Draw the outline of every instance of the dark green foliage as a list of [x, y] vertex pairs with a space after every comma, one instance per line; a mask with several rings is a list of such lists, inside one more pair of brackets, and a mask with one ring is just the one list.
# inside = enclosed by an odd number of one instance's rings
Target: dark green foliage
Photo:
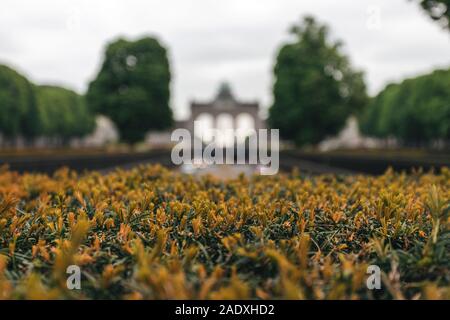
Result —
[[0, 132], [8, 139], [13, 139], [19, 136], [27, 138], [28, 142], [32, 142], [32, 139], [41, 136], [62, 138], [65, 141], [70, 138], [83, 136], [92, 131], [95, 125], [94, 115], [89, 112], [84, 102], [84, 98], [72, 91], [62, 88], [51, 86], [35, 86], [29, 82], [26, 78], [7, 66], [0, 65]]
[[331, 42], [328, 38], [329, 31], [327, 26], [321, 25], [311, 17], [306, 17], [301, 25], [294, 26], [291, 32], [295, 37], [295, 42], [283, 45], [280, 49], [274, 71], [275, 81], [273, 90], [274, 96], [274, 103], [269, 112], [269, 122], [272, 128], [280, 128], [280, 134], [284, 139], [293, 140], [297, 145], [314, 144], [319, 142], [328, 135], [336, 134], [345, 124], [346, 120], [350, 114], [355, 113], [366, 104], [367, 97], [363, 74], [352, 69], [348, 58], [342, 52], [340, 42]]
[[161, 130], [169, 127], [172, 123], [172, 112], [169, 106], [170, 90], [169, 86], [171, 77], [166, 50], [155, 38], [144, 38], [134, 42], [120, 39], [108, 45], [102, 67], [96, 79], [90, 84], [87, 96], [87, 101], [90, 108], [96, 112], [103, 114], [111, 118], [119, 128], [122, 140], [129, 142], [136, 142], [142, 139], [147, 131], [151, 129]]
[[446, 140], [450, 139], [450, 70], [437, 70], [433, 73], [406, 80], [399, 84], [390, 84], [371, 101], [367, 109], [362, 115], [360, 121], [360, 126], [363, 133], [380, 138], [385, 138], [391, 136], [400, 139], [404, 144], [419, 146], [439, 139]]
[[34, 137], [38, 132], [36, 118], [37, 112], [34, 94], [32, 86], [26, 78], [7, 66], [0, 65], [0, 132], [5, 136], [9, 138], [15, 137], [21, 135], [28, 137]]
[[450, 0], [419, 0], [421, 7], [429, 14], [432, 19], [436, 21], [445, 28], [450, 29]]
[[49, 137], [59, 137], [65, 140], [74, 137], [81, 137], [91, 132], [95, 126], [95, 120], [94, 115], [90, 113], [84, 101], [84, 98], [73, 91], [64, 88], [53, 86], [36, 86], [35, 88], [38, 105], [40, 124], [40, 134]]

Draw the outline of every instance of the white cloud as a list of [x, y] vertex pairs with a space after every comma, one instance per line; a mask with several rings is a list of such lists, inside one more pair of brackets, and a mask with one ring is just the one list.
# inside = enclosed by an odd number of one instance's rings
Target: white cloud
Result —
[[[288, 39], [288, 27], [306, 14], [313, 14], [322, 22], [329, 24], [334, 38], [342, 40], [355, 65], [365, 70], [370, 92], [375, 93], [383, 87], [387, 81], [397, 80], [439, 67], [450, 66], [450, 34], [428, 19], [415, 2], [404, 0], [339, 1], [327, 0], [308, 1], [288, 0], [131, 0], [124, 1], [104, 0], [89, 1], [48, 0], [3, 0], [2, 7], [8, 9], [0, 11], [0, 62], [6, 62], [24, 72], [34, 81], [41, 83], [60, 83], [84, 93], [89, 82], [95, 76], [101, 62], [104, 45], [118, 36], [138, 37], [146, 34], [155, 35], [168, 47], [174, 76], [172, 103], [178, 117], [186, 116], [189, 99], [207, 99], [214, 94], [219, 81], [226, 79], [230, 81], [239, 97], [260, 101], [267, 107], [271, 100], [272, 69], [276, 53], [282, 42]], [[369, 8], [379, 8], [379, 28], [367, 28], [368, 19], [373, 18], [373, 11]]]

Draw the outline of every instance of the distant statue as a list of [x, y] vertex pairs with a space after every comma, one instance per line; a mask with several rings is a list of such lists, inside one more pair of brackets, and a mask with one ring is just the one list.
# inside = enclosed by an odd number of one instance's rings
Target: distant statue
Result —
[[230, 84], [227, 82], [222, 82], [219, 87], [218, 93], [216, 99], [219, 100], [234, 100], [234, 96], [233, 96]]

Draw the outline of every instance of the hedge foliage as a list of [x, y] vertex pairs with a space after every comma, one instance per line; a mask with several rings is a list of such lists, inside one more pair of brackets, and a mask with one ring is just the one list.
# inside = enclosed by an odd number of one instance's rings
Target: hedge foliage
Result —
[[[387, 172], [380, 177], [326, 175], [307, 177], [295, 171], [288, 175], [246, 177], [225, 181], [208, 176], [200, 178], [185, 175], [156, 166], [143, 166], [127, 171], [117, 170], [105, 175], [95, 172], [79, 175], [68, 170], [60, 170], [52, 176], [37, 174], [19, 174], [3, 169], [0, 176], [0, 298], [84, 298], [177, 299], [182, 298], [213, 299], [222, 298], [353, 299], [449, 298], [450, 257], [449, 230], [450, 170], [444, 168], [440, 174], [417, 172], [409, 175]], [[67, 267], [73, 264], [80, 266], [82, 273], [82, 290], [66, 289]], [[367, 290], [367, 266], [376, 264], [382, 269], [382, 290]]]

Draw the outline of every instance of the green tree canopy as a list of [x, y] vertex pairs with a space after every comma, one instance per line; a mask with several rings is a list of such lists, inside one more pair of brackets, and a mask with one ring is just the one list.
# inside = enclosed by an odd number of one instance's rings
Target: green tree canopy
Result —
[[371, 101], [360, 119], [360, 128], [363, 133], [380, 138], [395, 137], [406, 145], [422, 145], [438, 139], [450, 140], [450, 69], [448, 70], [437, 70], [429, 74], [405, 80], [399, 84], [390, 84], [375, 97]]
[[418, 0], [421, 6], [429, 15], [432, 19], [436, 21], [445, 28], [450, 29], [450, 0]]
[[73, 91], [63, 88], [55, 86], [36, 86], [35, 89], [37, 99], [39, 115], [40, 131], [41, 135], [52, 137], [60, 137], [66, 140], [73, 137], [81, 137], [91, 132], [95, 126], [95, 120], [94, 116], [88, 109], [85, 103], [84, 98]]
[[142, 139], [147, 131], [151, 129], [162, 130], [172, 125], [172, 112], [169, 106], [170, 90], [170, 72], [166, 49], [155, 39], [147, 37], [134, 42], [120, 39], [108, 45], [102, 67], [95, 80], [90, 84], [87, 96], [87, 100], [89, 107], [96, 112], [110, 117], [115, 123], [120, 131], [121, 139], [128, 142], [136, 142]]
[[292, 28], [291, 32], [295, 38], [294, 42], [283, 45], [278, 54], [274, 70], [275, 82], [273, 90], [274, 102], [269, 111], [269, 122], [272, 127], [280, 129], [280, 134], [284, 139], [293, 140], [297, 145], [314, 144], [319, 142], [328, 135], [336, 134], [345, 124], [346, 120], [350, 114], [358, 112], [367, 102], [366, 88], [362, 72], [356, 71], [351, 67], [348, 57], [342, 53], [340, 42], [332, 42], [329, 38], [329, 31], [327, 26], [319, 24], [313, 17], [305, 17], [300, 25], [296, 25]]
[[20, 135], [27, 137], [34, 137], [38, 132], [38, 124], [36, 121], [37, 110], [32, 85], [25, 77], [9, 67], [0, 64], [0, 132], [5, 136], [11, 138]]

